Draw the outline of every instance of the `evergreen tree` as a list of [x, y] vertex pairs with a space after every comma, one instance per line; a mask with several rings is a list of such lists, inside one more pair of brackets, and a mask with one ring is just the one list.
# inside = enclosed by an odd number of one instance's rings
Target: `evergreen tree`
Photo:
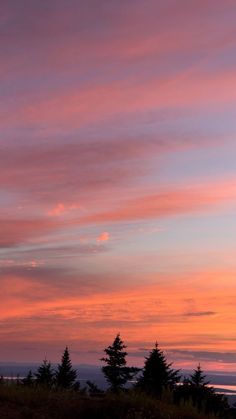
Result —
[[140, 370], [134, 367], [126, 367], [126, 360], [127, 352], [124, 350], [126, 347], [120, 337], [120, 334], [117, 334], [112, 345], [104, 349], [106, 356], [100, 360], [104, 362], [108, 365], [102, 367], [102, 370], [106, 379], [109, 384], [111, 391], [116, 392], [122, 389], [127, 382], [133, 378], [136, 373]]
[[56, 372], [56, 384], [60, 387], [68, 389], [69, 388], [73, 387], [74, 384], [77, 376], [77, 371], [72, 368], [72, 364], [70, 358], [68, 347], [66, 347], [61, 360], [61, 364], [58, 364], [58, 368]]
[[89, 379], [87, 382], [86, 380], [87, 388], [88, 392], [90, 396], [99, 396], [105, 393], [100, 389], [99, 388], [95, 383], [90, 381]]
[[29, 371], [26, 377], [22, 379], [23, 386], [24, 385], [30, 387], [32, 387], [34, 383], [34, 379], [33, 375], [32, 370], [29, 370]]
[[199, 364], [192, 375], [190, 375], [189, 383], [190, 385], [198, 388], [200, 387], [204, 387], [208, 385], [209, 383], [209, 381], [205, 381], [206, 377], [206, 375], [204, 375], [202, 368], [201, 370], [200, 362]]
[[192, 401], [193, 405], [197, 407], [199, 411], [202, 411], [207, 414], [212, 413], [216, 415], [224, 415], [220, 417], [224, 417], [229, 407], [226, 397], [224, 395], [216, 393], [214, 387], [209, 386], [209, 381], [206, 381], [206, 376], [201, 368], [200, 363], [189, 378], [184, 380], [182, 385], [176, 387], [174, 395], [175, 402], [179, 404], [182, 401], [187, 402], [190, 400]]
[[22, 382], [20, 378], [20, 374], [18, 372], [17, 374], [16, 381], [16, 385], [19, 386], [20, 386]]
[[45, 358], [43, 361], [42, 365], [40, 366], [39, 367], [36, 373], [34, 374], [36, 378], [36, 383], [43, 386], [50, 387], [53, 383], [54, 376], [54, 372], [52, 368], [51, 363]]
[[180, 379], [179, 370], [175, 370], [171, 368], [172, 364], [168, 364], [164, 354], [158, 347], [158, 344], [156, 343], [154, 348], [146, 358], [142, 374], [137, 383], [136, 387], [141, 389], [149, 394], [154, 395], [160, 397], [164, 389], [168, 388], [173, 389]]

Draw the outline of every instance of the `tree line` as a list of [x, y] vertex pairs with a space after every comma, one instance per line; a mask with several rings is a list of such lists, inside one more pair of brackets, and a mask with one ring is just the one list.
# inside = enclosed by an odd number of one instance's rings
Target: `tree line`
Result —
[[[102, 371], [107, 382], [108, 388], [107, 392], [115, 393], [131, 391], [148, 394], [152, 397], [160, 399], [162, 398], [163, 393], [169, 392], [175, 404], [191, 403], [200, 410], [208, 414], [212, 413], [221, 415], [229, 409], [227, 399], [224, 395], [215, 393], [215, 390], [206, 379], [204, 373], [199, 364], [190, 376], [182, 379], [180, 371], [172, 368], [172, 363], [168, 363], [166, 358], [163, 352], [156, 343], [153, 348], [145, 359], [143, 369], [127, 366], [127, 354], [126, 347], [119, 334], [117, 334], [112, 344], [104, 349], [105, 355], [100, 359], [104, 364], [102, 367]], [[34, 374], [31, 370], [23, 380], [18, 380], [18, 384], [32, 387], [41, 386], [51, 389], [56, 388], [89, 393], [90, 396], [100, 396], [105, 393], [93, 382], [87, 381], [87, 387], [82, 389], [77, 378], [77, 371], [73, 368], [68, 348], [67, 346], [63, 353], [60, 364], [58, 364], [56, 370], [52, 366], [51, 362], [45, 359]], [[129, 382], [129, 389], [126, 387]]]

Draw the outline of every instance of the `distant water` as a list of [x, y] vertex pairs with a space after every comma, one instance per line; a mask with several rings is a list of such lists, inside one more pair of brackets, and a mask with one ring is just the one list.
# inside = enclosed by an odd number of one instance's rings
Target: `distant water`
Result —
[[[214, 387], [217, 393], [233, 396], [235, 395], [236, 397], [236, 385], [225, 385], [223, 386], [219, 384], [215, 384], [210, 386]], [[85, 378], [79, 378], [78, 376], [78, 381], [80, 381], [82, 385], [86, 385], [87, 380], [95, 382], [98, 386], [100, 383], [100, 387], [104, 389], [106, 386], [105, 381], [101, 379], [102, 380], [94, 380], [94, 377], [89, 376]], [[3, 377], [5, 380], [12, 381], [21, 380], [25, 378], [25, 376], [5, 376]], [[132, 383], [133, 385], [133, 380]]]
[[[226, 385], [222, 386], [222, 385], [215, 384], [210, 386], [214, 387], [217, 393], [222, 393], [226, 395], [235, 395], [236, 397], [236, 385]], [[2, 377], [6, 380], [11, 381], [16, 381], [17, 379], [21, 380], [25, 378], [25, 376], [6, 376]], [[90, 377], [92, 376], [85, 378], [79, 378], [80, 383], [85, 385], [88, 380], [97, 382], [94, 379]], [[103, 388], [105, 383], [101, 383], [103, 384], [102, 386]], [[130, 382], [133, 384], [134, 381]]]
[[[230, 404], [236, 403], [236, 374], [220, 374], [216, 372], [207, 374], [207, 378], [218, 393], [224, 394], [228, 397]], [[107, 384], [100, 367], [99, 366], [83, 365], [76, 365], [74, 366], [77, 370], [78, 374], [78, 381], [80, 381], [82, 386], [86, 386], [86, 381], [91, 381], [97, 384], [98, 387], [104, 390], [107, 388]], [[3, 363], [0, 363], [0, 375], [2, 375], [7, 379], [12, 380], [21, 379], [25, 377], [30, 369], [31, 369], [33, 373], [37, 370], [38, 364], [13, 364], [11, 365]], [[184, 375], [187, 376], [189, 373], [189, 371], [184, 371]], [[56, 368], [57, 365], [53, 366]]]
[[236, 395], [236, 385], [225, 385], [221, 386], [223, 385], [214, 384], [213, 386], [216, 390], [216, 391], [220, 393], [224, 393], [226, 395]]

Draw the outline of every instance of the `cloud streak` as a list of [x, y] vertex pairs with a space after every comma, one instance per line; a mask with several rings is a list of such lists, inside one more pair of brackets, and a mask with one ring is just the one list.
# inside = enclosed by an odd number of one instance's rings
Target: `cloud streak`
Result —
[[157, 339], [179, 362], [194, 363], [199, 355], [208, 365], [217, 364], [226, 369], [236, 360], [228, 355], [236, 351], [234, 330], [235, 314], [233, 308], [236, 265], [234, 255], [236, 187], [235, 166], [235, 34], [236, 6], [231, 0], [215, 1], [179, 0], [178, 5], [168, 0], [127, 2], [64, 0], [42, 2], [3, 0], [0, 6], [0, 74], [2, 82], [0, 112], [0, 280], [2, 293], [0, 338], [4, 345], [2, 359], [8, 356], [8, 347], [13, 356], [27, 359], [34, 356], [35, 343], [52, 351], [52, 359], [56, 357], [59, 345], [70, 344], [77, 356], [82, 345], [84, 359], [92, 361], [91, 348], [107, 346], [118, 330], [131, 345], [130, 352], [138, 359], [139, 348], [147, 348]]
[[208, 211], [210, 207], [220, 206], [225, 203], [232, 201], [234, 202], [236, 198], [236, 185], [234, 180], [232, 181], [206, 185], [194, 185], [187, 187], [180, 188], [176, 187], [169, 189], [163, 190], [158, 193], [149, 195], [143, 195], [142, 197], [126, 201], [118, 208], [112, 211], [93, 215], [82, 218], [85, 222], [106, 223], [128, 221], [143, 219], [152, 219], [179, 215], [189, 213], [200, 212], [205, 210]]

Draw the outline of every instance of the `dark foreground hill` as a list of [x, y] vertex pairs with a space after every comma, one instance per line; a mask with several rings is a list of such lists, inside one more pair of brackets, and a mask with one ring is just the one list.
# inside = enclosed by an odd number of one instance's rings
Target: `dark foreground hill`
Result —
[[198, 413], [189, 403], [182, 406], [177, 406], [172, 403], [169, 395], [167, 393], [163, 400], [159, 401], [142, 394], [136, 394], [133, 392], [116, 395], [108, 394], [98, 397], [90, 397], [77, 392], [65, 391], [50, 391], [42, 389], [34, 389], [13, 385], [9, 386], [0, 386], [0, 418], [3, 419], [205, 419], [216, 418], [213, 416], [205, 416], [201, 413]]

